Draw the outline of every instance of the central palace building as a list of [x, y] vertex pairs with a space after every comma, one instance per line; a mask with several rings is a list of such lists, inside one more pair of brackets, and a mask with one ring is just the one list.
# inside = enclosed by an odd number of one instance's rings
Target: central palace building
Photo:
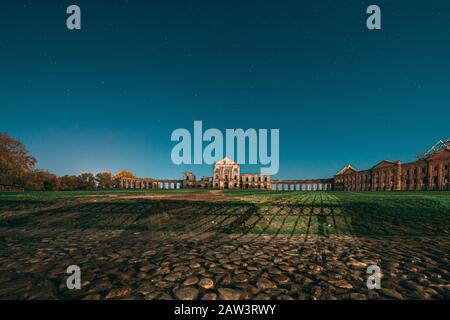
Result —
[[444, 142], [439, 140], [432, 148], [416, 161], [408, 163], [397, 161], [384, 160], [369, 169], [359, 171], [350, 165], [346, 166], [332, 178], [325, 179], [291, 180], [274, 180], [270, 175], [241, 173], [239, 164], [227, 157], [214, 164], [212, 177], [204, 177], [197, 181], [195, 174], [188, 172], [183, 174], [183, 180], [172, 180], [129, 178], [122, 177], [115, 182], [116, 187], [126, 189], [168, 189], [191, 188], [222, 189], [242, 189], [265, 190], [296, 191], [422, 191], [450, 191], [450, 138]]
[[271, 176], [262, 174], [241, 174], [240, 169], [240, 165], [226, 156], [224, 159], [215, 163], [214, 165], [212, 178], [208, 177], [203, 177], [200, 181], [196, 182], [194, 173], [185, 173], [183, 179], [183, 186], [188, 187], [210, 188], [227, 189], [252, 189], [271, 190]]

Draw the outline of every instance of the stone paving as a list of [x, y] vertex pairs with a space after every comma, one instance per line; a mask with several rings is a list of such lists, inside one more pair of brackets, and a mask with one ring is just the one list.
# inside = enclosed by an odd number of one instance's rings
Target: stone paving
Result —
[[[164, 216], [192, 210], [201, 215], [201, 211], [190, 204], [176, 203], [173, 208], [158, 203], [157, 216], [141, 216], [139, 224], [133, 214], [145, 212], [139, 206], [118, 208], [107, 205], [92, 213], [89, 205], [79, 205], [68, 208], [53, 208], [49, 211], [35, 212], [31, 215], [25, 212], [17, 213], [13, 219], [5, 218], [0, 227], [0, 299], [257, 299], [450, 299], [449, 251], [450, 237], [358, 237], [350, 235], [321, 235], [237, 232], [225, 232], [219, 225], [229, 218], [220, 218], [222, 206], [204, 211], [209, 216], [196, 221], [196, 227], [185, 232], [178, 227], [173, 230], [163, 228]], [[369, 290], [366, 286], [366, 268], [375, 263], [382, 269], [381, 290]], [[77, 264], [81, 269], [82, 285], [81, 290], [67, 290], [66, 285], [66, 267]], [[251, 220], [249, 208], [240, 206], [240, 214], [229, 221], [231, 226]], [[154, 229], [146, 230], [142, 225], [152, 225]]]
[[[442, 250], [450, 245], [448, 238], [427, 238], [407, 239], [403, 238], [369, 239], [340, 236], [335, 237], [313, 236], [306, 238], [299, 236], [289, 238], [280, 236], [275, 239], [269, 236], [211, 235], [198, 240], [185, 234], [186, 239], [180, 239], [178, 234], [174, 234], [172, 240], [167, 234], [163, 239], [144, 232], [73, 230], [36, 230], [18, 229], [1, 232], [2, 252], [0, 258], [0, 299], [7, 299], [450, 299], [448, 257]], [[367, 290], [365, 270], [369, 264], [376, 264], [381, 267], [383, 274], [381, 290]], [[65, 269], [72, 264], [80, 265], [82, 273], [82, 290], [67, 290]]]

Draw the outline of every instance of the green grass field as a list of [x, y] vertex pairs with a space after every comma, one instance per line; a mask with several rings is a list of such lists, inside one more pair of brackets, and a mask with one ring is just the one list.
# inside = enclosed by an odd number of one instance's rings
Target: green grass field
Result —
[[[40, 225], [77, 228], [114, 229], [167, 232], [207, 232], [238, 233], [260, 235], [297, 235], [301, 234], [370, 236], [449, 236], [450, 216], [450, 193], [419, 192], [403, 193], [381, 192], [377, 193], [365, 192], [354, 193], [342, 192], [304, 192], [228, 191], [221, 193], [220, 201], [201, 197], [209, 194], [208, 191], [191, 189], [179, 190], [143, 191], [139, 190], [113, 191], [43, 192], [9, 193], [0, 194], [0, 227]], [[159, 195], [163, 198], [150, 199], [145, 196]], [[176, 196], [180, 199], [164, 199], [164, 196]]]

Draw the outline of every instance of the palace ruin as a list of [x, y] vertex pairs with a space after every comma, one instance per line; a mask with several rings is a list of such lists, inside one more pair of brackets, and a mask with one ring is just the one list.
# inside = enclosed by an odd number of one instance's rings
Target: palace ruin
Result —
[[445, 141], [440, 140], [421, 157], [416, 161], [403, 164], [399, 161], [384, 160], [367, 170], [358, 171], [350, 165], [346, 166], [332, 178], [322, 179], [290, 180], [274, 180], [271, 175], [259, 174], [249, 174], [241, 173], [239, 164], [227, 157], [215, 163], [212, 177], [203, 177], [198, 181], [194, 173], [186, 172], [181, 180], [165, 180], [150, 178], [146, 179], [136, 178], [120, 178], [115, 185], [122, 189], [178, 189], [185, 188], [263, 190], [284, 191], [446, 191], [450, 190], [450, 138]]

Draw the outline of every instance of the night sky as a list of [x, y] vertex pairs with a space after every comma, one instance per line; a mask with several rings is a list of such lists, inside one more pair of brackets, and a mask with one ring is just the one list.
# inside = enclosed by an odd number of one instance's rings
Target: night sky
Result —
[[[0, 129], [25, 143], [29, 150], [39, 161], [38, 165], [59, 175], [86, 172], [130, 170], [140, 177], [177, 178], [187, 169], [200, 175], [212, 175], [211, 166], [174, 166], [169, 156], [174, 143], [169, 140], [172, 130], [179, 128], [193, 129], [193, 120], [202, 120], [204, 128], [257, 128], [280, 128], [280, 170], [277, 178], [309, 178], [330, 177], [348, 163], [365, 170], [383, 159], [410, 161], [436, 141], [450, 137], [450, 1], [373, 0], [369, 1], [327, 0], [305, 1], [121, 1], [107, 0], [35, 1], [4, 0], [0, 9]], [[66, 27], [66, 7], [71, 4], [80, 5], [82, 12], [82, 31], [69, 31]], [[366, 8], [371, 4], [380, 5], [382, 12], [382, 30], [370, 31], [366, 28]], [[245, 166], [241, 171], [258, 172], [258, 167]]]

